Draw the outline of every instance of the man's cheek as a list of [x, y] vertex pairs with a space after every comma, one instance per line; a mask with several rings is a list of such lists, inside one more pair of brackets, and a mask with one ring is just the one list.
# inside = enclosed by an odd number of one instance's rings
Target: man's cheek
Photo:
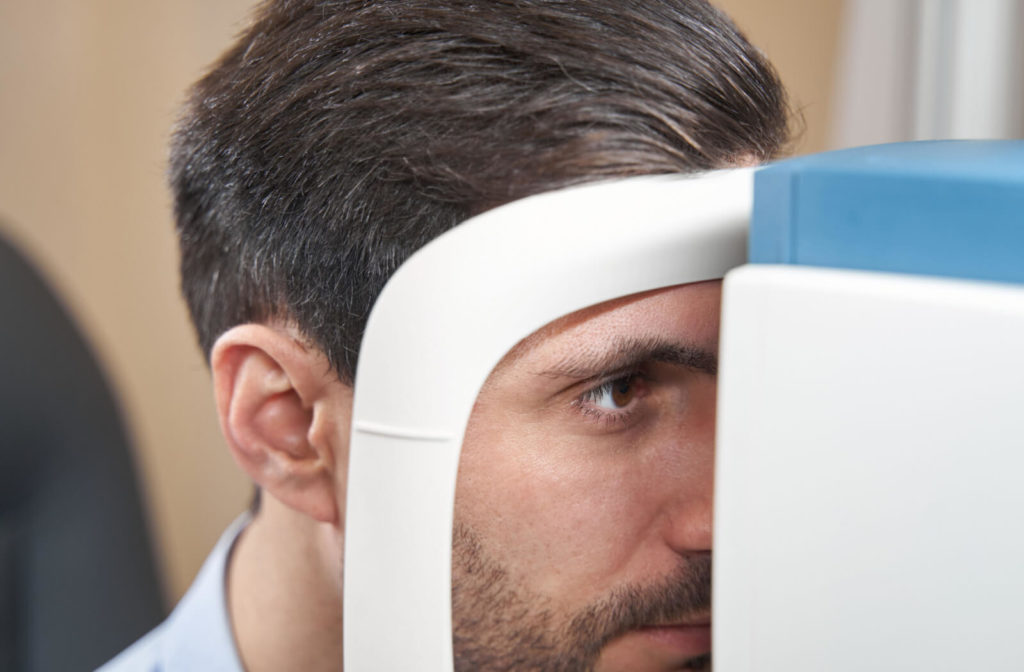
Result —
[[643, 497], [631, 497], [631, 488], [623, 488], [623, 483], [602, 477], [576, 480], [571, 487], [559, 490], [554, 486], [567, 484], [566, 480], [554, 484], [543, 496], [547, 507], [536, 506], [524, 514], [524, 521], [533, 521], [523, 526], [524, 547], [533, 549], [530, 561], [535, 584], [549, 594], [569, 593], [577, 595], [576, 606], [584, 606], [596, 594], [601, 594], [632, 578], [633, 574], [642, 572], [645, 548], [650, 545], [651, 516], [644, 505]]

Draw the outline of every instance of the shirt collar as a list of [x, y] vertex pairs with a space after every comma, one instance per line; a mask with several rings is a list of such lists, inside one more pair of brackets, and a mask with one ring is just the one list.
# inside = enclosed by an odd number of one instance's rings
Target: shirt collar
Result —
[[168, 670], [207, 670], [211, 672], [244, 672], [232, 632], [226, 597], [227, 566], [233, 547], [239, 536], [252, 519], [247, 512], [235, 520], [223, 534], [200, 570], [194, 582], [166, 622], [161, 654]]

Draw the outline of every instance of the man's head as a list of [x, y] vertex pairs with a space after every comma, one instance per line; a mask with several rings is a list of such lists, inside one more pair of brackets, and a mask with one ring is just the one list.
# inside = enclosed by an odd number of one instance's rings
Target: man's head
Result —
[[695, 0], [487, 0], [286, 0], [264, 3], [251, 28], [195, 88], [173, 143], [171, 176], [181, 245], [183, 288], [205, 353], [231, 325], [275, 319], [291, 322], [328, 356], [343, 381], [351, 381], [365, 319], [386, 278], [416, 249], [469, 216], [508, 201], [576, 183], [630, 175], [697, 171], [772, 157], [786, 139], [786, 113], [781, 86], [761, 56], [709, 5]]
[[[787, 139], [783, 92], [769, 66], [719, 13], [695, 0], [489, 0], [280, 1], [263, 4], [255, 22], [196, 88], [173, 143], [172, 178], [182, 254], [182, 283], [204, 351], [211, 357], [222, 425], [237, 460], [276, 502], [341, 531], [348, 407], [359, 344], [369, 310], [388, 277], [417, 248], [472, 215], [530, 194], [608, 177], [697, 171], [770, 158]], [[698, 666], [707, 615], [717, 284], [682, 286], [599, 306], [555, 323], [524, 343], [494, 374], [479, 398], [464, 444], [457, 495], [453, 600], [457, 657], [464, 669], [668, 669], [687, 660]]]

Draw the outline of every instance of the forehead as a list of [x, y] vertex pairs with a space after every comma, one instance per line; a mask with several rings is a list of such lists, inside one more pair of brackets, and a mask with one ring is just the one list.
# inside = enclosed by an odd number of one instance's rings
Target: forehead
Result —
[[492, 374], [492, 379], [506, 379], [521, 375], [533, 375], [562, 361], [598, 360], [626, 343], [639, 341], [672, 343], [716, 354], [717, 350], [721, 293], [721, 281], [716, 280], [671, 287], [620, 298], [578, 311], [546, 325], [520, 342], [504, 357]]

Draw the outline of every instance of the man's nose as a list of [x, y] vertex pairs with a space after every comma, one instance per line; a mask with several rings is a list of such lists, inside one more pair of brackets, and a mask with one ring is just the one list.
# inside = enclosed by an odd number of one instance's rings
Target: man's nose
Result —
[[714, 470], [714, 412], [712, 408], [697, 428], [692, 424], [680, 430], [688, 433], [685, 443], [677, 448], [683, 458], [669, 465], [666, 481], [669, 489], [665, 496], [669, 526], [667, 533], [667, 544], [679, 554], [712, 551], [713, 539]]
[[677, 500], [669, 515], [669, 526], [667, 534], [668, 545], [677, 553], [686, 554], [711, 551], [713, 544], [713, 498], [712, 487], [708, 487], [706, 493], [692, 493], [684, 499]]

